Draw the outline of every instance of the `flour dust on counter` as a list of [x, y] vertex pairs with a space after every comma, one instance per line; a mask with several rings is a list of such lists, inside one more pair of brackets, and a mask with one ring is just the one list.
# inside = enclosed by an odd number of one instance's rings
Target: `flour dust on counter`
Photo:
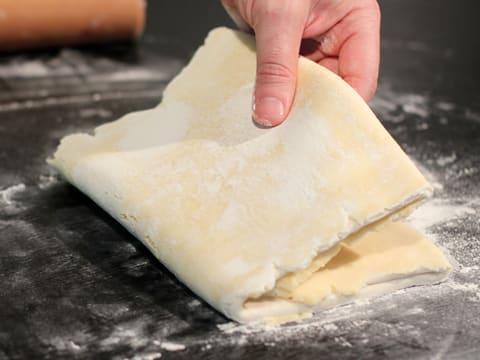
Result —
[[480, 122], [480, 112], [470, 106], [463, 106], [447, 99], [439, 98], [427, 93], [407, 93], [395, 90], [394, 86], [385, 80], [381, 80], [378, 91], [373, 99], [371, 100], [370, 105], [383, 121], [387, 123], [401, 123], [405, 121], [411, 121], [415, 122], [415, 129], [421, 131], [427, 130], [431, 126], [433, 121], [442, 125], [455, 124], [455, 120], [452, 118], [461, 117], [471, 121]]
[[22, 182], [11, 185], [4, 188], [0, 188], [0, 215], [11, 216], [18, 215], [32, 207], [33, 205], [31, 200], [35, 198], [42, 190], [47, 190], [53, 186], [62, 182], [59, 175], [52, 172], [44, 175], [39, 175], [36, 182], [32, 184], [26, 184]]
[[21, 183], [14, 185], [4, 189], [0, 189], [0, 201], [7, 206], [14, 206], [16, 202], [14, 198], [17, 193], [22, 192], [26, 188], [25, 184]]
[[12, 79], [35, 79], [51, 77], [56, 78], [72, 76], [76, 77], [85, 76], [97, 82], [120, 82], [133, 80], [140, 81], [168, 80], [174, 72], [178, 71], [182, 64], [180, 60], [152, 54], [147, 55], [148, 62], [137, 64], [131, 64], [116, 57], [106, 54], [102, 56], [97, 53], [91, 54], [87, 51], [65, 48], [57, 52], [45, 53], [42, 57], [25, 55], [24, 54], [11, 56], [8, 62], [0, 63], [0, 77], [5, 80]]
[[[182, 60], [172, 56], [154, 54], [148, 49], [136, 50], [130, 47], [110, 46], [100, 53], [92, 49], [65, 49], [37, 54], [11, 54], [0, 63], [0, 76], [2, 84], [10, 90], [0, 93], [0, 112], [5, 112], [30, 108], [52, 107], [56, 105], [86, 103], [103, 99], [116, 99], [128, 97], [159, 98], [166, 82], [171, 79], [173, 75], [177, 73], [183, 64]], [[84, 109], [84, 115], [88, 117], [88, 109]], [[142, 61], [131, 61], [136, 57]]]

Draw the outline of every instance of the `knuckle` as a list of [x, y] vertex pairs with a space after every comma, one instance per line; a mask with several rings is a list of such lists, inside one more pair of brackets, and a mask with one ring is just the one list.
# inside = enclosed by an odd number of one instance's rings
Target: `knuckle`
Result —
[[281, 22], [287, 15], [284, 8], [276, 1], [258, 1], [252, 0], [252, 1], [249, 7], [254, 26], [259, 26], [263, 22], [267, 22], [271, 24], [277, 24]]
[[280, 63], [271, 61], [260, 63], [257, 72], [257, 76], [261, 82], [276, 83], [282, 83], [287, 82], [294, 81], [296, 75], [292, 69], [285, 65]]

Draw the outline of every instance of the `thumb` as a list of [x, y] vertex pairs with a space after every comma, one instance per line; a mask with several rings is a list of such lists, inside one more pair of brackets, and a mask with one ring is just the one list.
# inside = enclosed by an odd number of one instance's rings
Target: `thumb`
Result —
[[295, 0], [282, 1], [274, 0], [255, 1], [252, 11], [253, 17], [253, 27], [256, 35], [257, 55], [257, 68], [256, 81], [253, 102], [253, 117], [259, 125], [269, 127], [278, 125], [284, 121], [290, 110], [294, 98], [296, 85], [298, 58], [302, 36], [308, 14], [308, 1], [299, 2]]

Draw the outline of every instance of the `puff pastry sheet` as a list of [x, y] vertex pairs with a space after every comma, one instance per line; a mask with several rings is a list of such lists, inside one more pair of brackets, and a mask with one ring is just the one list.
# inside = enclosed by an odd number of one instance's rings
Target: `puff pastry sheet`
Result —
[[[403, 225], [391, 221], [406, 214], [432, 193], [431, 187], [360, 97], [339, 77], [305, 58], [299, 58], [296, 100], [287, 121], [272, 130], [256, 127], [251, 118], [251, 102], [255, 73], [255, 48], [252, 36], [219, 27], [210, 33], [189, 64], [166, 88], [162, 102], [154, 109], [129, 114], [119, 120], [97, 127], [94, 135], [76, 134], [65, 137], [50, 163], [62, 173], [66, 179], [90, 197], [146, 245], [165, 266], [198, 295], [227, 316], [240, 322], [264, 321], [279, 316], [292, 315], [408, 285], [436, 281], [449, 270], [448, 261], [428, 239]], [[361, 258], [370, 257], [376, 259], [388, 258], [380, 267], [362, 270]], [[350, 277], [348, 268], [363, 276]]]

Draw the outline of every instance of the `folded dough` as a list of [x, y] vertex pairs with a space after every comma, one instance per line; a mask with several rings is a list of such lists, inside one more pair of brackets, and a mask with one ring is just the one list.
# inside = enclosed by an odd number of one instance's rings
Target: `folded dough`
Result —
[[296, 101], [287, 121], [274, 129], [263, 129], [255, 126], [251, 119], [250, 106], [255, 73], [254, 40], [248, 35], [219, 27], [210, 33], [204, 46], [197, 51], [190, 63], [167, 87], [161, 104], [151, 110], [134, 113], [95, 129], [95, 135], [76, 134], [65, 137], [50, 163], [62, 173], [66, 179], [88, 195], [137, 237], [186, 285], [225, 315], [240, 322], [264, 321], [273, 317], [299, 313], [408, 285], [439, 280], [449, 270], [449, 263], [430, 241], [402, 224], [392, 223], [392, 218], [404, 216], [432, 193], [431, 187], [354, 90], [333, 73], [304, 58], [299, 59]]

